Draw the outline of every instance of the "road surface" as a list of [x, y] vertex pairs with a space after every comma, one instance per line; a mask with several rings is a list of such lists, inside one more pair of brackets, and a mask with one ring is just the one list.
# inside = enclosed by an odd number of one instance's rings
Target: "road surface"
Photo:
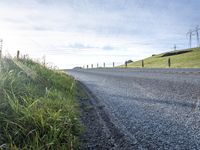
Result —
[[75, 70], [67, 70], [67, 73], [73, 76], [80, 81], [97, 97], [112, 121], [126, 136], [130, 138], [133, 144], [139, 144], [138, 149], [200, 149], [200, 69], [79, 69]]

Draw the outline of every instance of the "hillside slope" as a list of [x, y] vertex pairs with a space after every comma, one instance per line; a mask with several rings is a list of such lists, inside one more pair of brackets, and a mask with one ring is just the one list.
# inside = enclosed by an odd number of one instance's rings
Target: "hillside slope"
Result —
[[[189, 49], [178, 51], [174, 51], [166, 53], [155, 55], [151, 57], [144, 59], [144, 68], [168, 68], [168, 58], [172, 59], [171, 60], [171, 68], [200, 68], [200, 48], [191, 48], [193, 49]], [[141, 68], [142, 66], [142, 60], [141, 60], [130, 63], [128, 65], [129, 68]], [[122, 66], [118, 66], [121, 67], [125, 67], [123, 64]]]

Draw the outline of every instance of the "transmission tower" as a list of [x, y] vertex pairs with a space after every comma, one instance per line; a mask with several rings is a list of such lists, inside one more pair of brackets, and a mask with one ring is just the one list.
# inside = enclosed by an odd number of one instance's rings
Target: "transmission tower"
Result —
[[176, 52], [177, 48], [176, 44], [174, 44], [174, 45], [174, 49]]
[[3, 45], [3, 41], [4, 40], [0, 39], [0, 59], [2, 56], [2, 51]]
[[194, 31], [191, 30], [185, 34], [188, 36], [189, 36], [189, 48], [193, 47], [192, 46], [192, 36], [194, 35]]
[[198, 26], [197, 25], [194, 31], [196, 32], [197, 43], [197, 47], [200, 47], [200, 43], [199, 36], [200, 27]]

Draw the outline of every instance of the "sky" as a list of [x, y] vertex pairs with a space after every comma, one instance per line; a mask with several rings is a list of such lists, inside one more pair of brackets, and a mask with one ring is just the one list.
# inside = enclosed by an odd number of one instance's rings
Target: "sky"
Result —
[[[78, 66], [84, 66], [92, 64], [102, 66], [105, 61], [107, 67], [115, 61], [115, 65], [121, 64], [130, 59], [134, 61], [148, 57], [154, 54], [162, 53], [168, 51], [173, 50], [175, 43], [178, 49], [188, 48], [189, 41], [186, 34], [190, 29], [194, 29], [198, 25], [200, 25], [200, 0], [109, 0], [0, 0], [0, 39], [3, 39], [3, 54], [15, 56], [18, 49], [22, 55], [28, 54], [32, 58], [41, 60], [45, 58], [49, 65], [55, 65], [61, 68], [72, 68]], [[196, 46], [196, 37], [193, 35], [192, 46]]]

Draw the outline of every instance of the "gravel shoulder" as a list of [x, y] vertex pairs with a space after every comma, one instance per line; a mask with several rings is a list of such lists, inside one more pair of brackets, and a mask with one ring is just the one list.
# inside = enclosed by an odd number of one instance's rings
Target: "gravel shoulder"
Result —
[[111, 121], [109, 117], [109, 116], [104, 109], [104, 106], [99, 104], [99, 101], [97, 97], [93, 95], [91, 91], [82, 83], [78, 81], [77, 80], [78, 91], [78, 95], [77, 97], [80, 105], [81, 121], [84, 126], [84, 131], [82, 136], [81, 137], [81, 145], [80, 149], [83, 150], [103, 150], [101, 149], [108, 150], [117, 150], [124, 149], [129, 150], [134, 149], [138, 149], [138, 147], [137, 142], [134, 141], [130, 139], [119, 130]]

